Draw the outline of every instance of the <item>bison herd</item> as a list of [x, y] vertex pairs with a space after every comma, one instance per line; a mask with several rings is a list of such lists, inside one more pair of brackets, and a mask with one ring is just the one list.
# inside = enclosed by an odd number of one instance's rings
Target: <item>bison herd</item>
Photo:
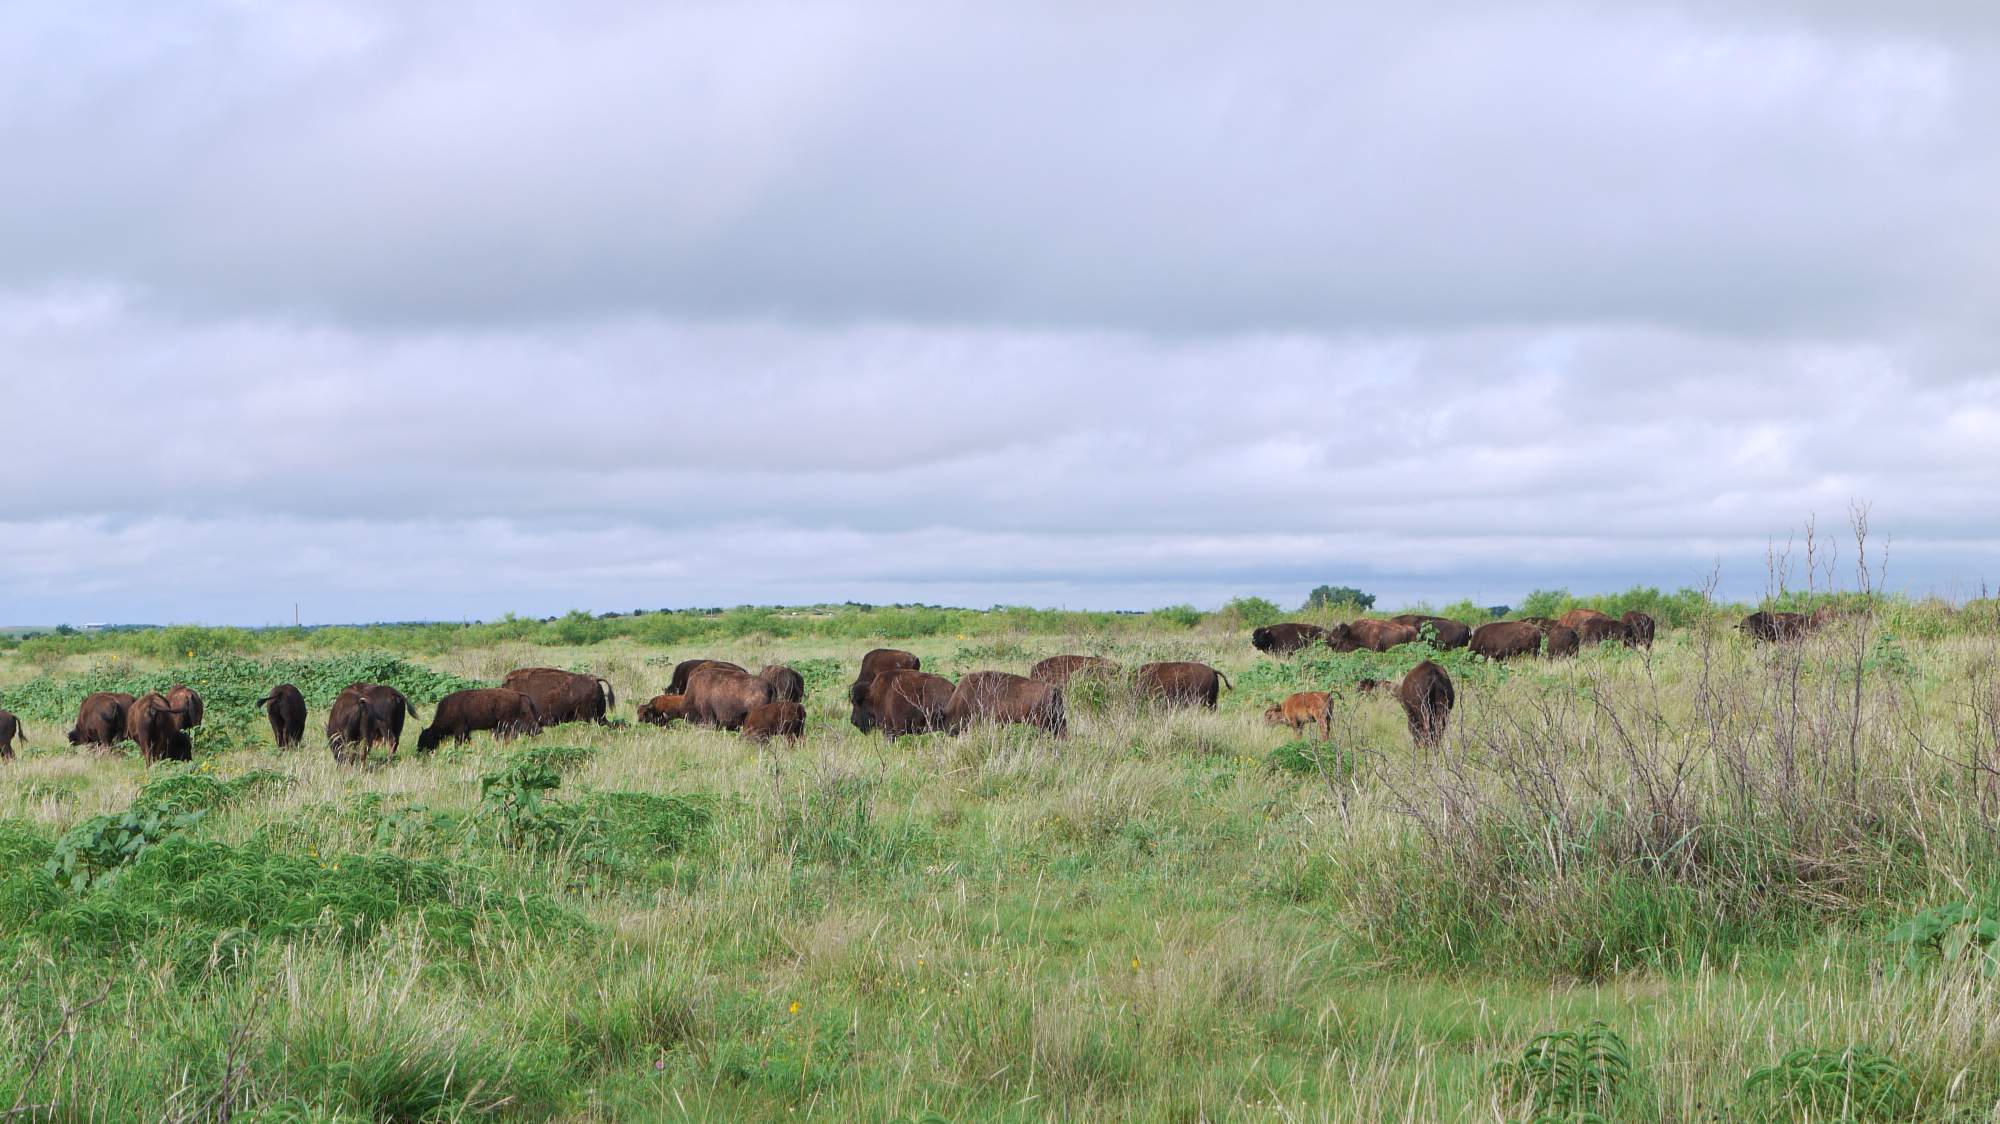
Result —
[[[867, 652], [847, 693], [851, 723], [862, 732], [880, 731], [888, 739], [934, 731], [957, 734], [976, 724], [1025, 724], [1060, 738], [1068, 735], [1065, 692], [1077, 677], [1116, 675], [1120, 666], [1102, 656], [1067, 654], [1042, 659], [1025, 675], [977, 670], [956, 681], [923, 670], [917, 655], [893, 648]], [[1650, 649], [1657, 629], [1651, 616], [1635, 611], [1616, 618], [1594, 609], [1574, 609], [1555, 619], [1531, 617], [1470, 627], [1459, 621], [1423, 614], [1349, 621], [1329, 627], [1289, 622], [1255, 628], [1250, 641], [1258, 651], [1282, 657], [1321, 647], [1334, 652], [1383, 651], [1422, 640], [1440, 651], [1463, 648], [1491, 660], [1573, 657], [1583, 646], [1614, 644]], [[663, 727], [677, 721], [740, 733], [751, 740], [798, 739], [806, 727], [805, 682], [797, 670], [772, 664], [754, 673], [729, 661], [690, 658], [675, 666], [666, 691], [637, 705], [639, 721]], [[617, 702], [611, 683], [600, 677], [544, 667], [510, 671], [500, 687], [458, 691], [439, 700], [416, 745], [426, 752], [484, 731], [502, 739], [539, 734], [545, 727], [572, 722], [606, 723]], [[190, 732], [204, 721], [204, 702], [197, 690], [180, 685], [142, 696], [101, 691], [84, 698], [68, 738], [72, 746], [135, 743], [146, 761], [192, 759]], [[336, 760], [365, 762], [376, 747], [396, 753], [407, 717], [422, 720], [410, 701], [389, 685], [354, 683], [340, 692], [327, 711], [325, 735]], [[1387, 686], [1404, 709], [1414, 742], [1430, 746], [1442, 739], [1456, 697], [1444, 667], [1425, 659], [1393, 685], [1363, 679], [1355, 687], [1365, 693]], [[1214, 709], [1229, 679], [1203, 662], [1171, 661], [1144, 664], [1131, 673], [1136, 698], [1156, 704]], [[302, 745], [308, 713], [304, 694], [293, 684], [282, 684], [257, 701], [280, 748]], [[1330, 737], [1334, 697], [1325, 691], [1296, 692], [1264, 713], [1268, 722]], [[1736, 627], [1760, 642], [1797, 642], [1831, 618], [1830, 608], [1811, 614], [1759, 611]], [[0, 760], [27, 740], [17, 717], [0, 709]]]

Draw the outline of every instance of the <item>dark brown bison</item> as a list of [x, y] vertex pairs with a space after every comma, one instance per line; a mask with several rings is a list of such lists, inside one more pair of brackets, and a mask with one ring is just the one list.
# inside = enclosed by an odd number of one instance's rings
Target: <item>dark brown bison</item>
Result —
[[183, 713], [182, 728], [189, 729], [201, 726], [205, 715], [205, 705], [202, 696], [194, 689], [184, 684], [176, 684], [165, 693], [170, 705]]
[[1471, 651], [1492, 660], [1504, 660], [1525, 655], [1532, 656], [1539, 652], [1543, 639], [1543, 630], [1535, 625], [1524, 621], [1501, 621], [1485, 624], [1474, 630], [1469, 645]]
[[1327, 630], [1319, 626], [1301, 623], [1283, 623], [1254, 629], [1251, 634], [1251, 643], [1258, 651], [1279, 656], [1289, 656], [1312, 645], [1325, 643], [1327, 636]]
[[1756, 640], [1775, 643], [1787, 643], [1801, 640], [1814, 627], [1812, 619], [1800, 613], [1771, 611], [1759, 611], [1746, 616], [1737, 627]]
[[693, 673], [705, 667], [714, 666], [744, 672], [748, 672], [745, 668], [727, 661], [697, 658], [681, 661], [675, 668], [665, 694], [685, 695], [689, 680]]
[[1060, 688], [1066, 687], [1070, 680], [1080, 674], [1108, 676], [1115, 675], [1119, 669], [1118, 664], [1103, 657], [1088, 655], [1055, 655], [1037, 662], [1030, 670], [1029, 678]]
[[1558, 618], [1557, 623], [1563, 626], [1578, 630], [1580, 636], [1584, 634], [1581, 625], [1586, 621], [1597, 619], [1611, 619], [1608, 614], [1595, 609], [1583, 608], [1568, 610]]
[[404, 696], [394, 688], [386, 685], [354, 683], [344, 689], [329, 710], [327, 738], [336, 760], [347, 760], [358, 754], [358, 760], [365, 765], [374, 746], [386, 745], [392, 757], [399, 747], [405, 716], [422, 718]]
[[863, 733], [878, 729], [890, 740], [908, 734], [918, 734], [941, 728], [946, 710], [955, 692], [955, 685], [944, 677], [912, 669], [903, 668], [886, 671], [850, 688], [851, 723]]
[[496, 740], [510, 740], [517, 736], [537, 736], [543, 728], [539, 707], [533, 696], [521, 691], [502, 687], [462, 690], [445, 696], [434, 707], [432, 723], [418, 734], [417, 749], [427, 752], [436, 750], [445, 737], [460, 745], [467, 743], [474, 732], [492, 731]]
[[1417, 629], [1420, 637], [1426, 625], [1432, 629], [1435, 647], [1441, 650], [1448, 650], [1466, 647], [1473, 629], [1462, 622], [1437, 616], [1421, 614], [1405, 614], [1391, 618], [1392, 623], [1408, 625]]
[[110, 747], [125, 739], [127, 711], [136, 699], [130, 694], [119, 692], [97, 692], [87, 696], [80, 705], [77, 721], [66, 736], [72, 746], [87, 745]]
[[781, 665], [767, 665], [758, 672], [759, 677], [771, 683], [774, 689], [776, 701], [802, 704], [805, 696], [805, 686], [803, 678], [799, 672], [787, 666]]
[[691, 722], [732, 731], [740, 728], [753, 709], [775, 700], [775, 688], [767, 681], [745, 671], [711, 666], [698, 669], [690, 676], [683, 710]]
[[529, 695], [535, 701], [542, 725], [550, 726], [574, 722], [608, 723], [608, 715], [616, 706], [616, 696], [611, 684], [601, 677], [548, 668], [526, 668], [508, 672], [501, 687]]
[[1629, 641], [1633, 646], [1651, 649], [1656, 633], [1656, 622], [1647, 614], [1635, 610], [1624, 613], [1623, 620], [1629, 631]]
[[783, 737], [794, 743], [803, 735], [807, 711], [796, 701], [781, 699], [752, 708], [744, 722], [741, 731], [744, 738], [763, 743], [774, 737]]
[[163, 693], [151, 692], [134, 701], [126, 712], [125, 735], [138, 746], [144, 760], [149, 764], [158, 760], [192, 760], [192, 744], [184, 728], [189, 716], [184, 708], [176, 706]]
[[294, 685], [287, 683], [274, 688], [270, 694], [257, 701], [257, 705], [265, 709], [276, 746], [280, 748], [294, 747], [302, 743], [307, 713], [306, 703], [300, 690]]
[[1608, 643], [1630, 643], [1630, 627], [1623, 620], [1607, 617], [1585, 618], [1575, 629], [1581, 646], [1596, 646]]
[[1327, 643], [1335, 652], [1350, 652], [1364, 649], [1384, 653], [1394, 646], [1415, 642], [1419, 637], [1418, 630], [1410, 625], [1369, 618], [1361, 618], [1332, 627], [1327, 636]]
[[1518, 618], [1519, 623], [1531, 624], [1545, 632], [1550, 629], [1557, 626], [1557, 622], [1551, 618], [1539, 616], [1525, 616]]
[[1425, 660], [1405, 675], [1396, 690], [1396, 695], [1406, 714], [1412, 738], [1418, 746], [1434, 746], [1443, 738], [1455, 700], [1455, 692], [1449, 676], [1444, 669], [1433, 661]]
[[1141, 698], [1174, 706], [1198, 705], [1216, 710], [1220, 689], [1233, 688], [1226, 676], [1215, 668], [1196, 662], [1157, 662], [1141, 666], [1135, 673], [1135, 685]]
[[12, 759], [15, 755], [13, 744], [17, 738], [24, 747], [27, 743], [19, 718], [10, 712], [0, 709], [0, 759]]
[[685, 696], [676, 694], [661, 694], [646, 702], [639, 704], [637, 714], [640, 722], [666, 727], [673, 721], [688, 718], [685, 706]]
[[944, 725], [951, 733], [960, 733], [974, 723], [1022, 724], [1033, 725], [1057, 737], [1068, 735], [1062, 690], [1043, 682], [1007, 672], [981, 671], [968, 674], [960, 680], [945, 710]]
[[1571, 657], [1578, 653], [1580, 646], [1579, 636], [1576, 630], [1559, 625], [1555, 625], [1545, 630], [1544, 656], [1551, 659]]
[[1294, 692], [1281, 702], [1266, 709], [1265, 720], [1270, 724], [1291, 726], [1295, 735], [1301, 734], [1307, 724], [1317, 724], [1320, 739], [1325, 740], [1331, 737], [1332, 697], [1327, 691]]
[[864, 655], [855, 683], [855, 687], [864, 687], [877, 675], [893, 670], [921, 670], [921, 660], [910, 652], [894, 649], [875, 649]]

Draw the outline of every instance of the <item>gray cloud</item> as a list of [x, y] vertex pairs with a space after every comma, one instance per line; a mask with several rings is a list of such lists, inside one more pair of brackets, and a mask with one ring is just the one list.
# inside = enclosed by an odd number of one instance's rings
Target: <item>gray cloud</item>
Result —
[[1913, 587], [1966, 591], [1992, 570], [2000, 530], [1990, 492], [1999, 441], [2000, 156], [1986, 140], [2000, 108], [2000, 13], [1980, 4], [1719, 3], [1348, 6], [637, 5], [228, 4], [12, 5], [0, 15], [0, 382], [8, 393], [0, 600], [23, 618], [276, 619], [298, 597], [329, 618], [855, 597], [1133, 606], [1359, 580], [1394, 596], [1507, 600], [1536, 585], [1692, 584], [1722, 559], [1728, 590], [1756, 592], [1767, 538], [1863, 496], [1898, 542], [1894, 570]]

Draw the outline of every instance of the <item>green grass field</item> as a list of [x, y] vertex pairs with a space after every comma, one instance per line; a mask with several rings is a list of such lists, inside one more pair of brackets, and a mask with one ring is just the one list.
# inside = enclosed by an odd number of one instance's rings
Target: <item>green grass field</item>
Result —
[[[1788, 648], [1755, 647], [1727, 627], [1733, 616], [1682, 607], [1650, 654], [1603, 648], [1569, 662], [1491, 665], [1452, 653], [1460, 703], [1442, 749], [1415, 751], [1393, 700], [1345, 695], [1331, 744], [1299, 744], [1260, 715], [1282, 693], [1409, 667], [1419, 650], [1278, 664], [1248, 647], [1244, 615], [962, 613], [938, 610], [773, 614], [295, 634], [189, 630], [10, 642], [0, 653], [0, 705], [27, 717], [30, 749], [0, 770], [1, 1116], [57, 1120], [922, 1120], [1987, 1121], [2000, 1113], [2000, 631], [1983, 612], [1898, 603]], [[330, 760], [317, 697], [304, 750], [279, 754], [244, 696], [285, 678], [330, 686], [365, 673], [402, 681], [425, 715], [438, 693], [532, 664], [595, 670], [617, 684], [624, 723], [416, 755], [362, 771]], [[1237, 681], [1216, 714], [1143, 710], [1117, 683], [1074, 690], [1067, 742], [1012, 728], [885, 742], [849, 727], [844, 691], [863, 650], [907, 646], [933, 671], [1015, 670], [1054, 652], [1207, 660]], [[628, 718], [689, 656], [797, 665], [809, 680], [809, 735], [794, 748]], [[81, 690], [187, 678], [211, 707], [190, 767], [70, 749], [61, 737]]]

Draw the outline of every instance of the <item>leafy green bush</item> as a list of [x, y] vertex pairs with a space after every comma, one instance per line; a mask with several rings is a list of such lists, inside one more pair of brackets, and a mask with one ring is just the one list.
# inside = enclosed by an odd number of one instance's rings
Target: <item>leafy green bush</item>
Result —
[[1512, 1103], [1526, 1103], [1532, 1118], [1574, 1119], [1585, 1114], [1610, 1115], [1632, 1072], [1629, 1050], [1623, 1039], [1601, 1021], [1582, 1029], [1545, 1034], [1531, 1040], [1518, 1059], [1495, 1066], [1492, 1074], [1501, 1096]]
[[1232, 600], [1223, 606], [1218, 614], [1238, 627], [1253, 628], [1277, 623], [1283, 619], [1285, 614], [1277, 604], [1262, 597], [1240, 597]]
[[1317, 775], [1344, 777], [1353, 766], [1353, 753], [1330, 743], [1306, 739], [1289, 741], [1271, 752], [1266, 759], [1269, 766], [1278, 771], [1299, 775]]
[[1744, 1085], [1744, 1107], [1748, 1120], [1763, 1124], [1808, 1120], [1857, 1124], [1908, 1119], [1915, 1107], [1917, 1090], [1907, 1068], [1894, 1059], [1864, 1046], [1852, 1045], [1839, 1050], [1794, 1050], [1777, 1063], [1754, 1071]]
[[1904, 962], [1913, 968], [1939, 962], [1950, 964], [1970, 960], [1985, 975], [2000, 974], [2000, 949], [1995, 948], [1996, 941], [2000, 941], [2000, 901], [1990, 895], [1924, 910], [1887, 933], [1885, 939], [1905, 946]]

